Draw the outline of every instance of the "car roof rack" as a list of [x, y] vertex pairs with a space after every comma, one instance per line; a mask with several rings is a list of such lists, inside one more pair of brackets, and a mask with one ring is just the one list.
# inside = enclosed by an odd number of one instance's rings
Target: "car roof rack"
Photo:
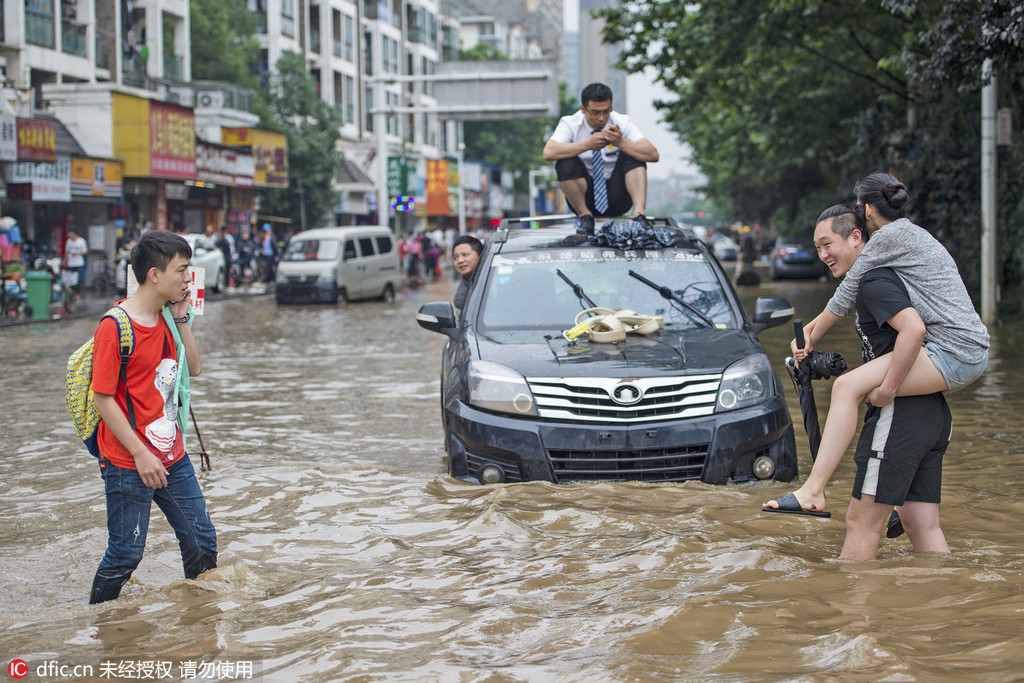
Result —
[[577, 218], [576, 214], [570, 213], [564, 214], [555, 214], [531, 216], [512, 217], [503, 219], [498, 227], [507, 229], [524, 227], [522, 224], [539, 223], [553, 223], [557, 222], [562, 223], [566, 221], [573, 220]]
[[[575, 221], [578, 215], [571, 213], [557, 214], [511, 217], [502, 219], [499, 225], [499, 229], [509, 229], [522, 228], [526, 225], [540, 223], [563, 223], [570, 220]], [[648, 217], [648, 221], [652, 226], [661, 225], [667, 227], [679, 229], [686, 229], [679, 226], [672, 217]], [[607, 222], [618, 220], [629, 220], [628, 217], [604, 217], [596, 220]]]

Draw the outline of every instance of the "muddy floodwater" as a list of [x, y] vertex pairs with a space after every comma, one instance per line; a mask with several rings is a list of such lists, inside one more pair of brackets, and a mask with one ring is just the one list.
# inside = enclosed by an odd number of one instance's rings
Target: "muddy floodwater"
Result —
[[[944, 469], [942, 523], [953, 551], [951, 556], [914, 556], [905, 537], [882, 543], [879, 561], [838, 562], [854, 466], [847, 456], [828, 490], [832, 519], [762, 514], [759, 504], [796, 486], [768, 483], [714, 487], [698, 483], [471, 486], [447, 477], [439, 418], [439, 353], [445, 338], [418, 329], [413, 313], [425, 301], [450, 298], [453, 288], [446, 282], [401, 294], [397, 303], [278, 308], [269, 296], [212, 300], [195, 328], [203, 354], [203, 374], [193, 382], [193, 406], [214, 469], [198, 473], [219, 535], [220, 567], [191, 582], [183, 579], [176, 542], [163, 517], [155, 510], [145, 559], [119, 600], [94, 607], [85, 603], [106, 539], [102, 485], [95, 462], [75, 439], [63, 400], [63, 367], [69, 353], [93, 332], [95, 321], [85, 319], [0, 328], [0, 362], [3, 427], [0, 431], [0, 658], [24, 661], [28, 680], [515, 681], [1021, 681], [1024, 677], [1024, 461], [1021, 447], [1024, 383], [1021, 344], [994, 329], [992, 363], [977, 384], [948, 397], [956, 426]], [[757, 295], [785, 295], [807, 321], [822, 307], [833, 285], [787, 281], [741, 292], [749, 312]], [[781, 365], [793, 330], [788, 324], [760, 336], [784, 380], [798, 435], [802, 477], [811, 467], [796, 397]], [[852, 325], [843, 323], [820, 345], [860, 362]], [[823, 418], [828, 404], [828, 382], [816, 394]]]

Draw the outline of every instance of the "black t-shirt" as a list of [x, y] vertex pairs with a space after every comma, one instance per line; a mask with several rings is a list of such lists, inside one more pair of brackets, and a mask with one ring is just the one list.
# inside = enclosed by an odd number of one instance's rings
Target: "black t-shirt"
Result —
[[904, 283], [893, 269], [886, 267], [879, 267], [866, 272], [860, 281], [856, 303], [856, 326], [862, 342], [862, 354], [865, 362], [893, 351], [898, 332], [886, 322], [901, 311], [912, 306]]

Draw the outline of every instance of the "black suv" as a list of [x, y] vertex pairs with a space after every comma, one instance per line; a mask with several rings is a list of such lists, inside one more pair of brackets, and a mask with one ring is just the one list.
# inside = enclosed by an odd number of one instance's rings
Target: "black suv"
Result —
[[[788, 301], [777, 298], [758, 298], [751, 322], [718, 261], [701, 240], [669, 219], [650, 219], [662, 243], [653, 248], [597, 245], [601, 238], [640, 224], [619, 221], [597, 226], [598, 239], [575, 234], [575, 225], [563, 216], [538, 229], [518, 229], [532, 218], [506, 220], [487, 242], [474, 273], [471, 292], [459, 317], [449, 302], [425, 303], [416, 314], [420, 327], [449, 336], [442, 358], [441, 409], [450, 474], [467, 482], [490, 483], [544, 480], [558, 483], [605, 480], [661, 482], [696, 480], [714, 484], [761, 479], [793, 480], [797, 474], [794, 432], [780, 381], [756, 336], [761, 330], [787, 322], [794, 313]], [[577, 315], [593, 306], [662, 318], [663, 328], [651, 334], [627, 334], [623, 342], [590, 341], [587, 333], [570, 339]]]

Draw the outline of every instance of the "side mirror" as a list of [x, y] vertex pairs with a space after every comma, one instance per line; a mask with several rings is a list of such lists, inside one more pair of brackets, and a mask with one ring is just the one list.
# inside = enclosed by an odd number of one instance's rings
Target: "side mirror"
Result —
[[426, 330], [443, 334], [452, 337], [457, 327], [454, 306], [449, 302], [430, 302], [422, 305], [417, 312], [416, 317], [417, 323]]
[[756, 300], [752, 326], [755, 335], [768, 328], [784, 324], [792, 318], [795, 312], [791, 304], [785, 299], [777, 297], [761, 297]]

